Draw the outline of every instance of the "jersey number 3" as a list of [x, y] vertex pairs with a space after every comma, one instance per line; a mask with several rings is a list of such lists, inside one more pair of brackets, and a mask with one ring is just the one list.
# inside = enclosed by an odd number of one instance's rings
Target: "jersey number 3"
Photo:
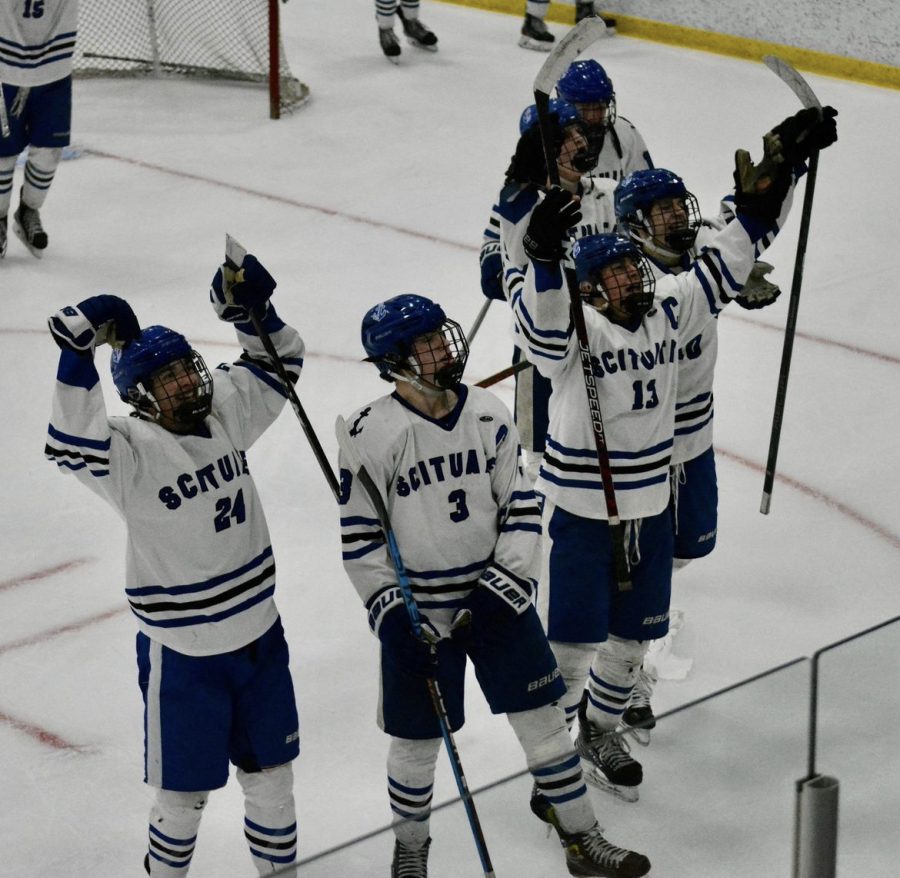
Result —
[[450, 492], [448, 496], [448, 500], [454, 507], [449, 516], [452, 521], [456, 523], [462, 522], [468, 518], [470, 514], [466, 502], [466, 496], [465, 491], [461, 489], [457, 489]]

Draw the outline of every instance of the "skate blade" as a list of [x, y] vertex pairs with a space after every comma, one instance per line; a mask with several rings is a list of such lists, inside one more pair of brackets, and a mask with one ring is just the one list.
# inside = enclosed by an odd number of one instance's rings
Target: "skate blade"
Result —
[[43, 250], [33, 247], [28, 241], [23, 229], [18, 224], [14, 224], [14, 231], [17, 237], [21, 240], [24, 245], [35, 258], [42, 259], [44, 252]]
[[625, 787], [620, 785], [612, 784], [601, 771], [592, 764], [582, 760], [583, 775], [585, 780], [593, 786], [628, 803], [636, 803], [639, 799], [639, 787]]
[[518, 43], [519, 47], [541, 52], [549, 52], [554, 48], [554, 43], [537, 41], [525, 36], [521, 36]]
[[623, 725], [621, 730], [639, 745], [643, 747], [648, 747], [651, 742], [651, 733], [649, 729]]
[[399, 66], [400, 62], [400, 56], [390, 56], [384, 55], [385, 59], [394, 65]]

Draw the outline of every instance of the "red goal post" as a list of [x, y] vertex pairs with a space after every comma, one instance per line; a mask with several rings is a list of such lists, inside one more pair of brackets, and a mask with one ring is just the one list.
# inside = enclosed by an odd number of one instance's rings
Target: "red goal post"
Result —
[[270, 117], [274, 119], [304, 103], [309, 97], [309, 88], [292, 74], [284, 50], [280, 31], [279, 0], [81, 0], [74, 67], [75, 76], [170, 77], [202, 78], [257, 83], [268, 88]]

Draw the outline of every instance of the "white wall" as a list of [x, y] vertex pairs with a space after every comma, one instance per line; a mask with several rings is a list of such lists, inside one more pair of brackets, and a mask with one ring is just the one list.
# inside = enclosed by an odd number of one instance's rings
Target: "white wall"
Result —
[[893, 0], [769, 0], [629, 0], [602, 0], [602, 8], [626, 15], [725, 34], [777, 43], [815, 51], [893, 66], [900, 66], [900, 2]]

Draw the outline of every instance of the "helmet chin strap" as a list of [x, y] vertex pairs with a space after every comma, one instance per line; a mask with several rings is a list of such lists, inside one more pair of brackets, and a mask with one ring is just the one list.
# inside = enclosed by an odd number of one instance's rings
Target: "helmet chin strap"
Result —
[[645, 254], [667, 265], [673, 266], [681, 262], [681, 255], [665, 245], [659, 244], [653, 236], [648, 232], [644, 235], [639, 234], [635, 236], [638, 240], [639, 245]]
[[436, 386], [424, 381], [419, 375], [409, 375], [391, 371], [391, 374], [395, 381], [408, 383], [419, 392], [427, 396], [435, 398], [447, 393], [447, 390]]

